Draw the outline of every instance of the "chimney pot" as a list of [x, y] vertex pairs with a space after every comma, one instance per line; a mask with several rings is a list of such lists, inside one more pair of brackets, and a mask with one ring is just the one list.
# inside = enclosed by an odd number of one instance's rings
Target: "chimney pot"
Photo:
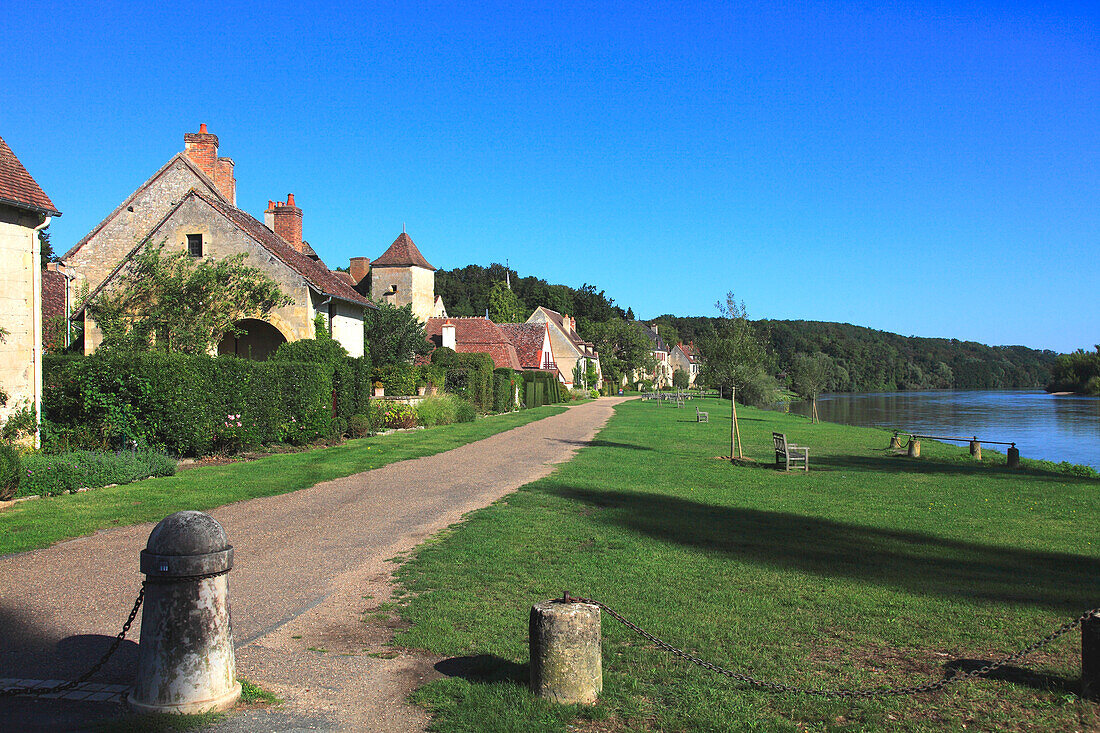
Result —
[[294, 193], [289, 193], [288, 196], [287, 202], [286, 202], [288, 206], [295, 206]]
[[202, 134], [207, 134], [207, 124], [205, 123], [200, 123], [200, 127], [199, 132]]
[[272, 222], [271, 229], [295, 249], [300, 252], [305, 252], [302, 235], [302, 226], [303, 212], [295, 206], [293, 194], [289, 194], [287, 202], [276, 202], [271, 214]]

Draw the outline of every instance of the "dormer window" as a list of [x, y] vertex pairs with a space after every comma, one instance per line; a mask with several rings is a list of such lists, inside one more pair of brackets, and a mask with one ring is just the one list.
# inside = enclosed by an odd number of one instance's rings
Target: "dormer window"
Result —
[[196, 257], [203, 257], [202, 238], [202, 234], [187, 234], [187, 239], [188, 251], [191, 256]]

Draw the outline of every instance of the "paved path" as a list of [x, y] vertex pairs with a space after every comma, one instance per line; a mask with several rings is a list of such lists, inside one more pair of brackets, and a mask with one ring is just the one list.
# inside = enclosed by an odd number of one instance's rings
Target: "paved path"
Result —
[[[431, 659], [409, 654], [387, 659], [369, 655], [383, 650], [393, 623], [363, 614], [389, 598], [390, 558], [520, 486], [547, 474], [596, 434], [623, 398], [605, 398], [444, 453], [390, 465], [292, 493], [231, 504], [213, 511], [235, 547], [235, 566], [230, 578], [234, 631], [238, 647], [238, 672], [288, 700], [278, 710], [245, 712], [230, 719], [223, 728], [246, 730], [352, 729], [385, 731], [421, 730], [428, 720], [421, 711], [403, 703], [404, 696], [423, 680], [438, 675]], [[0, 558], [0, 678], [66, 679], [84, 670], [105, 649], [131, 607], [142, 576], [137, 572], [138, 556], [153, 526], [145, 524], [104, 531], [45, 549]], [[117, 712], [110, 704], [20, 698], [0, 701], [0, 717], [25, 731], [80, 728], [86, 721]], [[138, 646], [128, 641], [93, 681], [108, 684], [130, 684]]]

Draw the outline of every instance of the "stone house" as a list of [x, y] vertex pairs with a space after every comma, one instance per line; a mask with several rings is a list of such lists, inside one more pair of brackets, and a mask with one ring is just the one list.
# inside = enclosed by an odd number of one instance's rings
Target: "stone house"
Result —
[[556, 372], [560, 381], [564, 382], [563, 375], [559, 372], [553, 350], [549, 332], [549, 324], [545, 323], [506, 323], [499, 325], [501, 329], [514, 345], [522, 368], [526, 370], [532, 370]]
[[698, 353], [692, 341], [686, 345], [681, 342], [672, 348], [669, 354], [669, 363], [674, 373], [678, 369], [683, 370], [688, 376], [688, 385], [693, 387], [699, 374], [701, 364]]
[[[303, 213], [290, 193], [285, 201], [269, 201], [263, 223], [237, 207], [233, 160], [218, 155], [219, 141], [203, 124], [198, 133], [185, 133], [183, 148], [62, 257], [73, 277], [71, 297], [86, 302], [117, 282], [136, 253], [146, 246], [164, 246], [167, 250], [187, 252], [192, 256], [219, 258], [245, 253], [245, 264], [256, 267], [274, 280], [292, 303], [238, 323], [247, 332], [238, 338], [227, 334], [216, 350], [262, 360], [283, 342], [316, 337], [315, 317], [321, 314], [334, 338], [354, 357], [364, 354], [363, 327], [364, 309], [374, 307], [346, 273], [331, 272], [302, 235]], [[89, 354], [100, 344], [103, 337], [83, 306], [72, 315], [84, 319], [83, 348]]]
[[350, 276], [360, 292], [368, 292], [376, 302], [386, 302], [399, 308], [411, 304], [413, 313], [422, 323], [431, 318], [446, 317], [447, 313], [441, 297], [434, 294], [434, 275], [437, 269], [430, 265], [404, 230], [383, 254], [372, 262], [366, 257], [351, 258]]
[[[0, 390], [7, 396], [0, 405], [0, 423], [6, 421], [15, 410], [33, 406], [37, 418], [41, 403], [42, 383], [42, 286], [41, 249], [38, 233], [49, 225], [52, 217], [60, 215], [53, 203], [16, 157], [6, 142], [0, 137], [0, 327], [6, 332], [0, 342]], [[33, 442], [38, 445], [37, 431]]]
[[602, 370], [600, 366], [599, 355], [592, 343], [584, 340], [577, 331], [575, 318], [541, 306], [527, 319], [527, 323], [546, 323], [556, 363], [565, 385], [570, 388], [574, 387], [574, 373], [576, 365], [579, 361], [583, 362], [581, 369], [586, 370], [589, 363], [595, 366], [597, 374], [596, 382], [588, 387], [598, 386], [602, 378]]
[[654, 369], [651, 373], [645, 373], [637, 372], [632, 376], [634, 381], [648, 380], [653, 382], [656, 387], [666, 388], [671, 386], [672, 380], [673, 368], [670, 362], [670, 351], [667, 344], [659, 333], [659, 328], [658, 324], [647, 325], [639, 322], [638, 326], [650, 342], [651, 351], [656, 363]]

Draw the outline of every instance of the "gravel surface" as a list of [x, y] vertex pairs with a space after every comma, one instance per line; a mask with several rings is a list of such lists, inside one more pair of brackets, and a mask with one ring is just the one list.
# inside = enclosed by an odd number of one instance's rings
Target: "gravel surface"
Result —
[[[386, 646], [396, 620], [370, 611], [390, 599], [392, 559], [463, 516], [552, 471], [595, 435], [623, 398], [604, 398], [441, 454], [393, 464], [291, 493], [227, 505], [210, 512], [224, 527], [235, 550], [235, 566], [229, 578], [239, 674], [287, 700], [281, 707], [239, 711], [217, 727], [226, 730], [317, 730], [422, 731], [429, 720], [422, 710], [404, 702], [411, 689], [440, 674], [434, 667], [441, 659], [403, 653], [391, 659]], [[144, 524], [103, 531], [44, 549], [0, 558], [0, 677], [67, 679], [83, 671], [105, 650], [128, 613], [139, 585], [138, 559], [153, 525]], [[17, 720], [22, 731], [75, 729], [104, 715], [102, 709], [67, 708], [59, 721], [54, 700], [0, 700], [0, 719]], [[94, 681], [130, 684], [137, 657], [137, 643], [127, 641]], [[129, 637], [139, 639], [139, 622]]]

